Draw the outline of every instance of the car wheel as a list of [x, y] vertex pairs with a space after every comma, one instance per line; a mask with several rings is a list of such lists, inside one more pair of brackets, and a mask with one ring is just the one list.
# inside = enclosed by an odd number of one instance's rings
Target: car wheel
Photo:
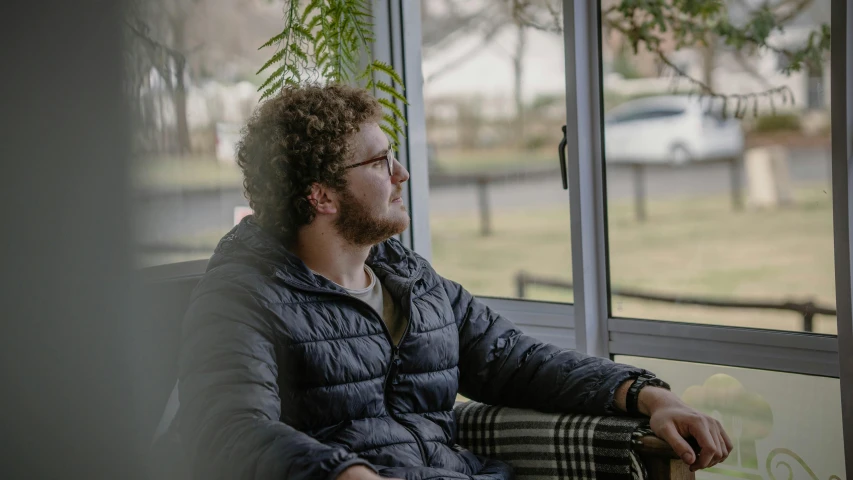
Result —
[[682, 165], [692, 160], [692, 156], [685, 146], [680, 144], [675, 144], [670, 149], [669, 159], [672, 164], [678, 165]]

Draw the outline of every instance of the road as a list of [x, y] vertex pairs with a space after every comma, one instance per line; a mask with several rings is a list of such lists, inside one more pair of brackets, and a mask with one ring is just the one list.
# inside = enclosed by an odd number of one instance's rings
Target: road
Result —
[[[136, 202], [135, 226], [138, 243], [146, 245], [171, 243], [176, 239], [185, 238], [199, 232], [226, 231], [233, 223], [233, 207], [248, 204], [238, 189], [221, 191], [193, 192], [148, 196]], [[653, 168], [645, 173], [647, 198], [654, 199], [692, 195], [727, 194], [730, 188], [730, 172], [727, 164], [707, 164], [669, 169]], [[493, 209], [557, 205], [568, 202], [568, 192], [562, 189], [559, 175], [548, 179], [496, 185], [489, 187], [489, 198]], [[792, 181], [796, 184], [824, 182], [828, 187], [830, 181], [830, 163], [829, 150], [811, 150], [790, 151], [789, 164]], [[477, 192], [472, 185], [434, 188], [430, 192], [430, 212], [435, 213], [471, 212], [477, 210]], [[634, 194], [633, 174], [629, 167], [607, 167], [607, 194], [610, 199], [631, 199]]]
[[[729, 194], [731, 182], [729, 166], [725, 164], [699, 164], [681, 168], [652, 168], [645, 172], [646, 195], [651, 199], [661, 199], [694, 195]], [[490, 205], [495, 209], [511, 207], [528, 207], [554, 205], [568, 202], [569, 192], [562, 189], [560, 177], [550, 179], [520, 183], [489, 186]], [[796, 184], [824, 182], [829, 186], [831, 161], [828, 151], [814, 150], [791, 151], [789, 164], [791, 179]], [[474, 186], [432, 189], [430, 193], [430, 213], [442, 213], [472, 211], [477, 209], [477, 193]], [[634, 177], [630, 167], [608, 167], [606, 181], [608, 199], [614, 200], [631, 200], [634, 195]]]

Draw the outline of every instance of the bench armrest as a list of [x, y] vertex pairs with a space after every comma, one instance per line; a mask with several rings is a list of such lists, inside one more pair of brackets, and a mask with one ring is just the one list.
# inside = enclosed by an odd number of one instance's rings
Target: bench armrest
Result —
[[650, 433], [637, 437], [633, 442], [633, 450], [640, 456], [648, 474], [648, 479], [677, 480], [695, 480], [695, 474], [689, 471], [689, 467], [678, 457], [670, 445], [655, 435]]
[[517, 479], [548, 476], [557, 479], [596, 479], [596, 472], [606, 472], [607, 479], [642, 480], [693, 480], [694, 476], [664, 441], [652, 435], [646, 419], [626, 417], [544, 413], [528, 410], [491, 406], [471, 401], [455, 405], [458, 429], [456, 442], [478, 455], [503, 461], [513, 467]]

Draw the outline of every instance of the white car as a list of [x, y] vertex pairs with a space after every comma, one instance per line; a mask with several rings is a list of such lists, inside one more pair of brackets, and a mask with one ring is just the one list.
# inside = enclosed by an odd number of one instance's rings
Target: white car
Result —
[[742, 155], [744, 146], [744, 134], [739, 120], [733, 117], [723, 118], [719, 109], [710, 109], [708, 98], [669, 95], [643, 98], [627, 102], [611, 110], [605, 117], [604, 139], [605, 147], [604, 157], [607, 163], [658, 163], [681, 164], [690, 162], [733, 157]]

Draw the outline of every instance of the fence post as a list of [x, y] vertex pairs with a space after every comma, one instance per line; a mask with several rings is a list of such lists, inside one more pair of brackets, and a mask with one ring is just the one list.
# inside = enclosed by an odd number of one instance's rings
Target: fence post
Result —
[[814, 313], [815, 306], [814, 302], [811, 301], [804, 304], [803, 317], [803, 331], [808, 332], [814, 332], [814, 321], [815, 311]]
[[729, 160], [732, 203], [733, 210], [738, 211], [742, 210], [744, 205], [743, 194], [742, 175], [741, 173], [742, 157], [733, 157]]
[[635, 217], [638, 222], [644, 222], [646, 219], [645, 196], [644, 167], [642, 163], [633, 163], [632, 167], [634, 183], [635, 203]]
[[481, 236], [489, 236], [491, 233], [490, 208], [488, 194], [488, 180], [485, 176], [481, 176], [477, 180], [478, 203], [480, 216], [481, 232]]
[[519, 271], [515, 277], [516, 288], [517, 298], [525, 298], [526, 291], [526, 280], [524, 271]]

